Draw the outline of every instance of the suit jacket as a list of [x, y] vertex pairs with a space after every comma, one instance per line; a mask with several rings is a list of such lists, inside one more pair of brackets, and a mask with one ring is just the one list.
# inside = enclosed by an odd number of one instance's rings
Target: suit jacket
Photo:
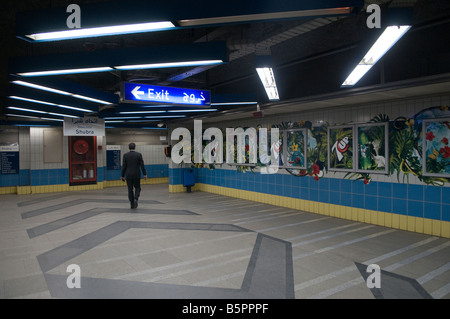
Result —
[[143, 175], [146, 176], [146, 171], [141, 153], [135, 151], [131, 151], [123, 155], [123, 162], [121, 175], [122, 177], [131, 178], [140, 178], [141, 174], [140, 175], [140, 170], [142, 170]]

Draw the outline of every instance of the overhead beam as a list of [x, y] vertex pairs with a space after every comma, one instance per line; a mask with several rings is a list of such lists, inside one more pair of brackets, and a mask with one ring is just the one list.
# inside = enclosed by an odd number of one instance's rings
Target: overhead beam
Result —
[[[180, 0], [164, 1], [156, 3], [152, 1], [136, 0], [132, 1], [119, 1], [85, 4], [80, 6], [81, 29], [136, 24], [154, 22], [170, 21], [179, 27], [187, 27], [249, 22], [254, 21], [290, 19], [308, 17], [349, 15], [354, 11], [359, 11], [364, 5], [364, 0], [280, 0], [276, 1], [262, 0], [256, 0], [242, 1], [238, 0], [220, 1], [201, 0], [191, 1]], [[16, 19], [16, 36], [28, 41], [33, 41], [32, 34], [69, 30], [67, 20], [70, 14], [66, 12], [67, 7], [58, 7], [44, 10], [18, 13]]]

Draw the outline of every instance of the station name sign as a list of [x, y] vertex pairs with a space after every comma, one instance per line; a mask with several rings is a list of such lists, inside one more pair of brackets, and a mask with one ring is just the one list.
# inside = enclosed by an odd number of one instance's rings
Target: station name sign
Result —
[[210, 91], [184, 88], [150, 85], [125, 82], [122, 83], [121, 94], [124, 102], [133, 103], [155, 103], [179, 105], [201, 107], [209, 107], [211, 103], [210, 95]]

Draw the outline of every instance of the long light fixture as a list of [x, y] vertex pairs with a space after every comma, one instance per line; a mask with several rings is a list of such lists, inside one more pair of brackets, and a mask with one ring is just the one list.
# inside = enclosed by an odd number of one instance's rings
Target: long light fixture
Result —
[[113, 71], [112, 67], [108, 67], [104, 66], [104, 67], [81, 68], [68, 69], [50, 70], [43, 71], [29, 72], [23, 72], [17, 73], [17, 75], [26, 77], [37, 76], [59, 75], [67, 74], [88, 73], [98, 72]]
[[47, 105], [59, 107], [63, 108], [70, 109], [78, 111], [91, 113], [94, 111], [87, 109], [86, 109], [70, 106], [53, 103], [44, 101], [27, 98], [16, 96], [8, 96], [9, 98], [29, 102]]
[[258, 74], [266, 92], [269, 99], [270, 100], [279, 100], [279, 96], [276, 84], [274, 73], [272, 68], [268, 67], [264, 67], [260, 68], [256, 68]]
[[255, 101], [256, 102], [217, 102], [211, 103], [211, 106], [222, 106], [239, 105], [255, 105], [259, 103]]
[[16, 110], [19, 111], [28, 112], [44, 114], [48, 114], [48, 112], [38, 110], [28, 109], [24, 108], [16, 107], [9, 106], [8, 109]]
[[145, 118], [175, 118], [186, 117], [186, 115], [179, 115], [175, 116], [145, 116]]
[[70, 39], [91, 37], [133, 33], [165, 30], [175, 28], [175, 25], [169, 21], [162, 21], [160, 22], [154, 22], [134, 24], [88, 28], [84, 28], [50, 32], [38, 33], [26, 35], [26, 37], [35, 41], [48, 41], [65, 40]]
[[366, 54], [342, 84], [343, 88], [344, 87], [354, 86], [384, 55], [412, 26], [406, 25], [401, 26], [388, 26], [385, 30], [372, 46]]
[[98, 103], [103, 104], [109, 105], [113, 103], [106, 101], [93, 98], [78, 94], [74, 94], [66, 91], [55, 89], [47, 86], [39, 85], [32, 83], [24, 81], [18, 80], [14, 80], [16, 81], [12, 81], [12, 83], [19, 85], [50, 92], [63, 95], [71, 96], [80, 99], [82, 99]]
[[146, 113], [144, 114], [155, 113], [166, 113], [166, 111], [165, 110], [161, 110], [159, 111], [127, 111], [119, 112], [119, 114], [142, 114]]
[[212, 65], [219, 64], [225, 62], [222, 60], [200, 60], [198, 61], [186, 61], [174, 62], [156, 63], [144, 64], [128, 65], [114, 66], [115, 69], [122, 70], [148, 69], [157, 68], [161, 68], [182, 67], [186, 67], [206, 65]]
[[[68, 115], [64, 114], [54, 113], [37, 110], [31, 109], [22, 108], [18, 107], [9, 106], [8, 109], [25, 112], [37, 113], [42, 114], [47, 114], [59, 116], [68, 117], [79, 118], [76, 116]], [[40, 118], [38, 117], [30, 116], [15, 114], [10, 113], [5, 115], [12, 116], [22, 117], [31, 118]], [[46, 120], [61, 121], [63, 121], [59, 119], [49, 118], [41, 117], [40, 119]]]
[[44, 86], [32, 83], [19, 80], [16, 80], [11, 82], [12, 83], [23, 86], [30, 87], [36, 89], [42, 90], [54, 93], [65, 95], [71, 95], [71, 93], [65, 91], [59, 90]]
[[216, 109], [190, 109], [188, 110], [168, 110], [168, 112], [173, 113], [181, 113], [198, 112], [210, 112], [219, 111]]

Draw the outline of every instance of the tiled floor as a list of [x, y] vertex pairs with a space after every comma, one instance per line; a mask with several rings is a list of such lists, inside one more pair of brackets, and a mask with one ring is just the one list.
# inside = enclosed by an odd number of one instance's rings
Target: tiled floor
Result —
[[[2, 195], [0, 219], [0, 298], [248, 298], [450, 298], [450, 240], [319, 215], [202, 192], [169, 194], [167, 185], [144, 185], [138, 210], [130, 210], [125, 187], [118, 187], [95, 191], [26, 195]], [[369, 289], [367, 283], [373, 282], [373, 275], [366, 270], [369, 264], [379, 265], [381, 272], [381, 288]], [[79, 265], [81, 288], [68, 288], [67, 282], [75, 279], [67, 269], [70, 264]]]

